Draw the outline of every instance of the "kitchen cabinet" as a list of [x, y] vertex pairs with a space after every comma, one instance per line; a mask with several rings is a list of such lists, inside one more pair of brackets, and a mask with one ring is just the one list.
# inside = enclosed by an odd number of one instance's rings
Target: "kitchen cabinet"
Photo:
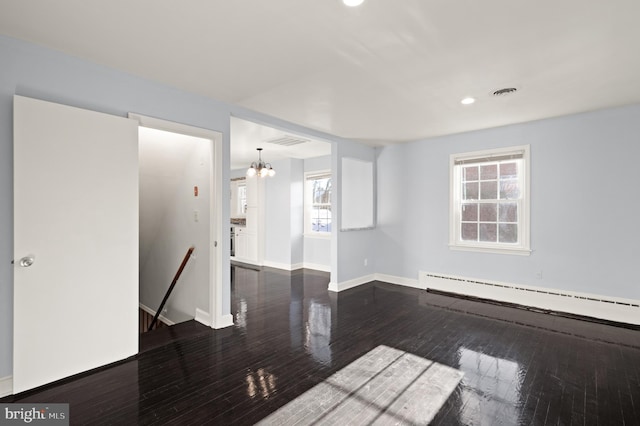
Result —
[[258, 207], [247, 207], [246, 216], [246, 232], [256, 234], [258, 229]]
[[230, 184], [230, 217], [235, 218], [240, 218], [245, 217], [246, 213], [247, 203], [247, 186], [245, 178], [239, 178], [241, 179], [232, 180]]
[[243, 227], [235, 227], [235, 258], [239, 260], [248, 259], [247, 244], [247, 240], [246, 229]]
[[235, 259], [241, 261], [252, 263], [256, 263], [258, 260], [258, 240], [256, 232], [252, 232], [245, 227], [235, 227]]
[[[245, 218], [240, 227], [235, 220], [234, 260], [262, 266], [264, 253], [264, 180], [254, 177], [246, 179], [242, 178], [231, 181], [231, 205], [230, 214], [231, 218]], [[243, 195], [244, 190], [244, 204], [240, 201]]]

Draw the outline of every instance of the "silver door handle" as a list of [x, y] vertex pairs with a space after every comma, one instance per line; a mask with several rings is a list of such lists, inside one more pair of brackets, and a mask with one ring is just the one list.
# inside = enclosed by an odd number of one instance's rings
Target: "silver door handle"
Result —
[[19, 264], [22, 267], [30, 267], [35, 261], [35, 256], [33, 255], [29, 255], [20, 259]]

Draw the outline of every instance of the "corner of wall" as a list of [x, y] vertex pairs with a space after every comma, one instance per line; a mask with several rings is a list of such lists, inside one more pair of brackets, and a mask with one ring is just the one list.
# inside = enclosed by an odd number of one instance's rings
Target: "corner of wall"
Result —
[[228, 314], [217, 317], [214, 324], [212, 324], [212, 328], [216, 329], [220, 329], [232, 326], [234, 325], [234, 321], [233, 316], [232, 314]]
[[12, 376], [8, 376], [0, 378], [0, 398], [13, 394], [13, 381]]
[[207, 326], [211, 326], [211, 316], [209, 313], [202, 310], [198, 308], [196, 308], [195, 317], [195, 321]]

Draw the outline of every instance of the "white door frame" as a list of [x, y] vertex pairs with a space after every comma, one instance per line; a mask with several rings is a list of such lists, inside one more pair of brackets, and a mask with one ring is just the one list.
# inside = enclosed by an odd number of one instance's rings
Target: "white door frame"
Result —
[[222, 202], [227, 199], [223, 197], [222, 182], [222, 133], [220, 132], [169, 121], [146, 116], [134, 113], [128, 113], [129, 118], [137, 120], [140, 126], [211, 140], [210, 179], [210, 248], [213, 255], [210, 260], [209, 281], [209, 313], [196, 308], [196, 321], [216, 329], [233, 325], [233, 317], [229, 315], [223, 315], [222, 296], [223, 292], [222, 263], [222, 248], [221, 239], [224, 234], [222, 224]]

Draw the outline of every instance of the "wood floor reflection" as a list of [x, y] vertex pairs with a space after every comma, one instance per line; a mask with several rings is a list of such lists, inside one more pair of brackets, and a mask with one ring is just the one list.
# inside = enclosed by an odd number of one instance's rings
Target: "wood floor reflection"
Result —
[[381, 345], [463, 372], [463, 377], [432, 420], [432, 424], [451, 425], [486, 424], [490, 425], [549, 424], [640, 424], [640, 338], [637, 331], [555, 317], [432, 294], [424, 291], [375, 282], [338, 294], [327, 292], [328, 274], [309, 270], [285, 272], [267, 268], [260, 270], [232, 267], [232, 311], [236, 325], [222, 330], [212, 330], [193, 322], [141, 334], [141, 353], [135, 359], [26, 394], [5, 398], [2, 402], [70, 402], [71, 424], [218, 424], [256, 424]]

